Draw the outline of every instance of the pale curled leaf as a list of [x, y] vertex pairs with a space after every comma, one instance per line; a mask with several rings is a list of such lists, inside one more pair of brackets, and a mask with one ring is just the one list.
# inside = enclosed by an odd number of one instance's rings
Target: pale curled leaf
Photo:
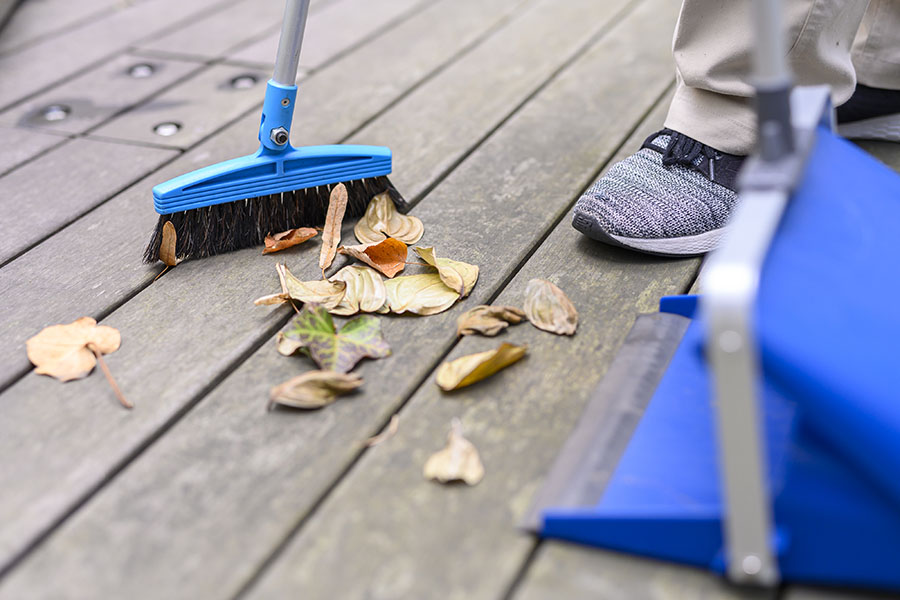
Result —
[[459, 294], [445, 285], [437, 273], [430, 273], [399, 277], [385, 281], [388, 302], [391, 312], [399, 314], [410, 312], [423, 316], [436, 314], [448, 309], [459, 299]]
[[342, 281], [317, 280], [305, 282], [301, 281], [292, 274], [283, 263], [276, 266], [282, 286], [291, 299], [306, 303], [322, 305], [327, 311], [339, 305], [343, 298], [348, 284]]
[[283, 304], [289, 302], [291, 299], [290, 295], [286, 293], [279, 293], [275, 294], [272, 294], [255, 299], [254, 304], [258, 306], [277, 305]]
[[300, 341], [290, 339], [285, 336], [283, 332], [279, 332], [276, 336], [276, 350], [284, 356], [291, 356], [304, 347], [304, 344]]
[[159, 260], [169, 267], [177, 266], [178, 261], [176, 255], [176, 245], [177, 237], [175, 227], [171, 221], [166, 221], [163, 226], [162, 237], [159, 252]]
[[397, 432], [399, 428], [399, 416], [395, 413], [391, 418], [388, 427], [383, 431], [377, 435], [369, 438], [365, 443], [366, 447], [373, 447], [393, 437]]
[[[292, 320], [292, 328], [284, 332], [284, 340], [297, 343], [297, 348], [305, 350], [321, 369], [343, 373], [349, 372], [362, 358], [382, 358], [391, 355], [391, 348], [383, 338], [379, 319], [371, 315], [361, 315], [345, 324], [340, 331], [336, 331], [332, 317], [323, 306], [305, 305], [302, 311]], [[279, 351], [287, 342], [280, 342]]]
[[477, 266], [466, 263], [445, 258], [436, 258], [433, 247], [418, 247], [414, 250], [427, 264], [437, 269], [440, 277], [447, 286], [459, 293], [462, 298], [468, 296], [478, 279], [479, 270]]
[[347, 286], [342, 300], [336, 307], [330, 310], [332, 314], [348, 316], [359, 312], [380, 312], [386, 304], [387, 299], [384, 281], [379, 273], [373, 269], [365, 266], [350, 265], [341, 269], [332, 277], [330, 281], [343, 281]]
[[387, 238], [377, 243], [340, 247], [339, 252], [350, 256], [365, 263], [374, 268], [389, 278], [393, 277], [405, 268], [407, 256], [407, 245], [393, 238]]
[[424, 232], [424, 226], [421, 220], [413, 216], [403, 215], [397, 211], [396, 207], [388, 192], [384, 192], [372, 198], [363, 217], [359, 220], [354, 228], [354, 232], [360, 243], [367, 244], [376, 243], [388, 237], [394, 238], [406, 244], [414, 244], [420, 240]]
[[279, 233], [267, 235], [264, 241], [265, 247], [261, 253], [267, 254], [281, 251], [300, 244], [316, 236], [318, 232], [313, 228], [305, 228], [298, 228]]
[[531, 279], [526, 288], [526, 297], [524, 305], [525, 314], [534, 326], [545, 331], [562, 335], [573, 335], [577, 329], [578, 317], [575, 307], [564, 293], [557, 286], [550, 282], [542, 279]]
[[348, 194], [345, 185], [341, 183], [332, 189], [323, 232], [322, 246], [320, 254], [319, 267], [323, 271], [331, 266], [336, 254], [337, 249], [340, 243], [342, 221], [346, 210], [348, 199]]
[[517, 308], [510, 306], [492, 306], [480, 305], [466, 312], [459, 317], [457, 323], [457, 334], [461, 336], [479, 334], [492, 337], [497, 335], [511, 324], [519, 324], [525, 317], [524, 312]]
[[493, 375], [523, 358], [527, 351], [527, 347], [504, 343], [497, 349], [461, 357], [452, 361], [443, 363], [438, 369], [436, 375], [436, 380], [439, 387], [445, 391], [451, 391], [473, 384]]
[[95, 367], [96, 361], [95, 351], [99, 354], [107, 354], [115, 351], [120, 347], [121, 339], [119, 331], [111, 327], [98, 325], [94, 319], [89, 317], [83, 317], [69, 324], [49, 326], [27, 341], [26, 346], [28, 358], [36, 367], [36, 373], [48, 375], [63, 381], [67, 381], [84, 377]]
[[323, 407], [334, 402], [338, 396], [349, 393], [361, 386], [363, 382], [362, 377], [356, 374], [339, 373], [330, 371], [315, 370], [295, 377], [271, 389], [270, 394], [270, 406], [274, 404], [304, 409], [315, 409]]
[[425, 478], [445, 483], [456, 481], [461, 481], [471, 486], [475, 485], [481, 481], [484, 475], [484, 468], [477, 450], [473, 444], [462, 435], [461, 425], [458, 420], [454, 418], [445, 448], [432, 455], [425, 463], [423, 471]]

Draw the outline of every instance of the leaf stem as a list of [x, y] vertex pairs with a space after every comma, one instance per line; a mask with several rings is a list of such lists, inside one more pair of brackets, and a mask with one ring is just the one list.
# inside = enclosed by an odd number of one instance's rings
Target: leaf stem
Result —
[[125, 398], [104, 360], [102, 359], [102, 355], [92, 344], [88, 344], [88, 348], [93, 352], [101, 369], [119, 401], [125, 408], [131, 409], [133, 408], [133, 404]]

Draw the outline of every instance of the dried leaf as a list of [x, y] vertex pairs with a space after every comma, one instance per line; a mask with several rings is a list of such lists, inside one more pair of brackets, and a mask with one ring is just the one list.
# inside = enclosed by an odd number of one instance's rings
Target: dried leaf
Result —
[[279, 353], [285, 356], [291, 356], [304, 347], [303, 343], [295, 340], [289, 339], [285, 336], [283, 332], [279, 332], [276, 336], [276, 348]]
[[301, 281], [292, 274], [283, 263], [276, 266], [282, 286], [287, 292], [290, 298], [305, 303], [310, 303], [323, 306], [327, 311], [339, 305], [344, 296], [347, 284], [342, 281], [317, 280], [305, 282]]
[[36, 366], [36, 373], [48, 375], [63, 381], [67, 381], [84, 377], [94, 368], [97, 359], [93, 350], [100, 354], [107, 354], [115, 351], [119, 348], [121, 340], [119, 332], [115, 328], [97, 325], [96, 321], [89, 317], [83, 317], [67, 325], [56, 325], [47, 327], [26, 342], [28, 359]]
[[395, 205], [388, 192], [383, 192], [372, 199], [364, 215], [354, 227], [354, 233], [361, 244], [370, 244], [378, 242], [388, 237], [394, 238], [406, 244], [414, 244], [420, 240], [424, 232], [424, 226], [421, 220], [413, 216], [402, 215], [397, 210]]
[[393, 278], [385, 282], [388, 303], [391, 311], [398, 314], [409, 312], [423, 316], [436, 314], [448, 309], [459, 299], [459, 294], [445, 285], [437, 272]]
[[271, 389], [270, 394], [270, 407], [275, 404], [304, 409], [315, 409], [323, 407], [334, 402], [338, 396], [349, 393], [362, 385], [363, 379], [359, 375], [316, 370], [295, 377]]
[[503, 343], [498, 349], [465, 356], [442, 364], [437, 371], [436, 378], [438, 385], [445, 391], [452, 391], [473, 384], [486, 378], [513, 364], [523, 358], [527, 351], [527, 347]]
[[159, 260], [163, 262], [166, 266], [171, 267], [176, 266], [178, 262], [176, 256], [176, 246], [177, 236], [175, 228], [171, 221], [166, 221], [163, 226], [162, 239], [159, 252]]
[[357, 259], [376, 269], [390, 279], [405, 268], [407, 256], [407, 245], [393, 238], [385, 238], [380, 242], [341, 247], [339, 252]]
[[470, 293], [478, 278], [479, 268], [473, 265], [445, 258], [436, 258], [433, 247], [418, 247], [414, 250], [427, 264], [437, 269], [441, 279], [447, 286], [459, 293], [461, 297], [466, 297]]
[[457, 334], [461, 336], [465, 335], [480, 334], [487, 336], [495, 336], [508, 327], [509, 324], [519, 324], [525, 317], [525, 313], [517, 308], [509, 306], [491, 306], [481, 305], [470, 310], [461, 315], [457, 322]]
[[391, 438], [397, 433], [399, 426], [399, 416], [395, 413], [391, 418], [388, 427], [381, 433], [368, 439], [365, 443], [366, 447], [373, 447]]
[[526, 288], [524, 310], [530, 322], [537, 328], [553, 333], [564, 335], [573, 335], [576, 331], [578, 320], [577, 312], [574, 306], [564, 293], [557, 286], [550, 282], [542, 279], [531, 279]]
[[461, 480], [472, 487], [481, 481], [484, 475], [484, 468], [475, 446], [462, 435], [462, 428], [458, 419], [454, 419], [449, 433], [446, 447], [431, 456], [424, 465], [424, 476], [428, 479], [446, 483]]
[[254, 300], [254, 304], [259, 306], [274, 305], [278, 305], [288, 303], [291, 299], [290, 295], [285, 293], [278, 293], [261, 297]]
[[312, 228], [307, 228], [298, 228], [279, 233], [267, 235], [264, 241], [265, 247], [262, 252], [264, 254], [274, 253], [300, 244], [308, 240], [317, 235], [317, 230]]
[[323, 232], [323, 245], [320, 253], [319, 268], [323, 271], [331, 266], [336, 254], [337, 249], [340, 243], [342, 221], [347, 207], [348, 197], [346, 187], [341, 183], [332, 189]]
[[382, 336], [380, 322], [377, 318], [371, 315], [362, 315], [345, 324], [341, 331], [336, 330], [331, 316], [323, 306], [306, 305], [292, 323], [294, 327], [284, 333], [284, 338], [299, 344], [322, 369], [346, 374], [363, 358], [382, 358], [391, 354], [390, 347]]
[[387, 300], [384, 282], [380, 274], [370, 267], [351, 265], [341, 269], [332, 277], [330, 281], [344, 281], [347, 286], [343, 299], [335, 308], [330, 310], [331, 314], [344, 315], [351, 315], [360, 312], [379, 312], [385, 305]]

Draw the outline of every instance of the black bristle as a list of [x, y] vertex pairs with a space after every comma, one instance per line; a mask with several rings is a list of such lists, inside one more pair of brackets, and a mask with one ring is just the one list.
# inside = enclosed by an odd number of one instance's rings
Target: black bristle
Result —
[[[144, 253], [145, 263], [155, 263], [158, 259], [164, 223], [171, 220], [176, 230], [176, 256], [186, 259], [203, 258], [244, 248], [262, 245], [266, 235], [300, 227], [322, 226], [326, 216], [332, 185], [301, 189], [280, 194], [242, 200], [160, 216], [156, 228]], [[386, 176], [344, 182], [348, 192], [347, 217], [355, 218], [363, 215], [372, 197], [387, 191], [400, 212], [407, 212], [409, 205]]]

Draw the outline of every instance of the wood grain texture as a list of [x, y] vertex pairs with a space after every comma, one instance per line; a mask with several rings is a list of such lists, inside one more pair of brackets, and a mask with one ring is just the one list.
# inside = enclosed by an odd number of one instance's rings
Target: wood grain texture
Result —
[[[0, 264], [59, 229], [172, 158], [176, 153], [170, 150], [133, 146], [77, 138], [57, 148], [0, 178], [0, 228], [4, 233], [0, 238]], [[88, 256], [79, 257], [85, 266], [91, 265]], [[91, 254], [98, 256], [103, 250], [97, 247]]]
[[0, 176], [37, 155], [49, 149], [66, 141], [66, 137], [46, 133], [0, 125], [0, 137], [3, 141], [4, 148], [0, 153]]
[[[143, 246], [157, 220], [150, 193], [154, 184], [206, 165], [256, 151], [259, 116], [253, 113], [218, 133], [153, 175], [139, 182], [93, 213], [90, 220], [76, 222], [0, 270], [0, 289], [6, 290], [5, 320], [0, 320], [0, 390], [30, 365], [21, 349], [25, 340], [46, 325], [85, 315], [101, 316], [153, 280], [159, 270], [140, 263]], [[294, 119], [295, 143], [331, 143], [339, 141], [415, 85], [509, 15], [520, 2], [515, 0], [443, 0], [390, 32], [366, 44], [305, 81]], [[105, 260], [86, 267], [82, 256], [99, 248], [103, 247]], [[51, 292], [65, 284], [65, 300]], [[429, 36], [416, 35], [427, 29]], [[348, 79], [356, 83], [348, 88]], [[371, 56], [383, 58], [373, 62]]]
[[66, 29], [73, 28], [104, 16], [122, 6], [121, 0], [79, 0], [75, 2], [68, 0], [30, 0], [23, 2], [13, 0], [4, 4], [19, 4], [0, 36], [0, 55], [5, 54]]
[[24, 48], [19, 51], [0, 56], [0, 70], [3, 74], [3, 85], [0, 89], [0, 109], [4, 109], [13, 103], [39, 91], [115, 53], [123, 51], [125, 47], [141, 39], [153, 37], [233, 2], [234, 0], [155, 0], [123, 5], [121, 10], [114, 11], [105, 17]]
[[[80, 134], [139, 103], [181, 79], [203, 69], [202, 65], [195, 63], [137, 56], [132, 54], [125, 54], [114, 58], [18, 105], [0, 115], [0, 122], [18, 126], [68, 134]], [[57, 121], [46, 121], [42, 110], [51, 105], [62, 105], [72, 109], [65, 119]], [[128, 74], [128, 68], [141, 64], [150, 65], [154, 70], [152, 76], [144, 78], [134, 78]]]
[[[123, 140], [183, 149], [189, 148], [257, 106], [261, 106], [269, 74], [264, 71], [232, 66], [218, 65], [208, 68], [132, 110], [125, 113], [93, 131], [90, 135], [99, 139]], [[156, 126], [163, 123], [177, 123], [181, 127], [173, 136], [160, 136], [155, 131]], [[235, 87], [231, 82], [236, 79], [249, 77], [256, 81], [251, 87]]]

